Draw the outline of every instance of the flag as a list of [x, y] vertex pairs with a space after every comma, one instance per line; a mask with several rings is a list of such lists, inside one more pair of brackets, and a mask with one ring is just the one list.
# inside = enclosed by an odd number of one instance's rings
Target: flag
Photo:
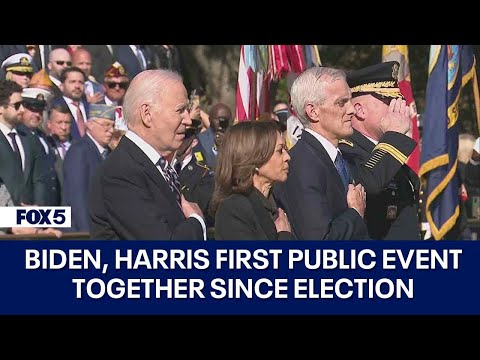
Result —
[[[411, 86], [411, 80], [409, 66], [408, 49], [408, 45], [383, 45], [382, 54], [382, 62], [393, 61], [397, 61], [400, 65], [398, 77], [398, 80], [400, 91], [405, 98], [407, 105], [410, 107], [412, 115], [411, 137], [419, 144], [420, 139], [418, 126], [417, 111], [415, 102]], [[407, 161], [407, 165], [418, 174], [419, 170], [420, 154], [419, 146], [418, 145], [410, 155]]]
[[255, 95], [253, 98], [251, 95], [254, 83], [256, 87], [256, 78], [254, 70], [252, 68], [253, 62], [254, 64], [252, 45], [242, 45], [240, 53], [239, 68], [237, 85], [236, 96], [236, 111], [235, 122], [242, 122], [240, 121], [250, 120], [251, 115], [255, 110], [251, 108], [256, 106]]
[[[238, 76], [236, 94], [236, 100], [235, 123], [247, 120], [256, 120], [263, 112], [270, 112], [270, 82], [273, 80], [278, 80], [284, 77], [290, 72], [294, 72], [299, 73], [305, 70], [307, 66], [302, 45], [242, 45], [240, 51], [239, 69]], [[318, 51], [315, 46], [315, 61], [320, 61]]]
[[475, 71], [475, 60], [472, 47], [468, 45], [430, 45], [429, 74], [426, 93], [426, 109], [424, 114], [420, 174], [422, 182], [426, 183], [426, 202], [425, 207], [426, 215], [433, 237], [437, 240], [444, 238], [445, 234], [453, 227], [459, 215], [459, 184], [456, 176], [459, 128], [458, 121], [458, 104], [462, 89], [469, 80], [473, 78]]

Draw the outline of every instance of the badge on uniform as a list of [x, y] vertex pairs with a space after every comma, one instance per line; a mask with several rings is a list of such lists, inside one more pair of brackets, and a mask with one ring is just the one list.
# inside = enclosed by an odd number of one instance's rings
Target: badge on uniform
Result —
[[391, 220], [392, 220], [396, 219], [397, 215], [397, 206], [395, 205], [390, 205], [387, 207], [386, 218], [386, 219]]
[[196, 159], [197, 162], [202, 162], [204, 160], [203, 157], [202, 153], [200, 152], [195, 152], [194, 155]]

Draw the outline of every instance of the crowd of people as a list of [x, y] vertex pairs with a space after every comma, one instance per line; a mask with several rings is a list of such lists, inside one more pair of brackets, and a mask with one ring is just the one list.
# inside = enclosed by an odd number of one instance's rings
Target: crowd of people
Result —
[[[398, 62], [391, 61], [348, 72], [331, 67], [313, 67], [299, 74], [289, 86], [290, 104], [276, 103], [270, 114], [234, 124], [232, 110], [224, 103], [213, 104], [208, 111], [202, 108], [199, 91], [188, 92], [173, 56], [173, 46], [108, 45], [50, 47], [52, 46], [4, 46], [0, 48], [2, 76], [0, 87], [0, 206], [71, 206], [72, 227], [66, 230], [9, 228], [0, 231], [16, 234], [45, 233], [61, 238], [64, 232], [87, 232], [92, 239], [265, 240], [363, 240], [418, 240], [426, 238], [421, 226], [422, 194], [419, 178], [405, 162], [418, 144], [411, 137], [411, 113], [398, 87]], [[480, 171], [480, 137], [472, 146], [472, 155], [464, 166], [465, 179], [476, 179], [474, 184], [465, 184], [459, 196], [479, 187]], [[465, 236], [463, 230], [454, 236]]]

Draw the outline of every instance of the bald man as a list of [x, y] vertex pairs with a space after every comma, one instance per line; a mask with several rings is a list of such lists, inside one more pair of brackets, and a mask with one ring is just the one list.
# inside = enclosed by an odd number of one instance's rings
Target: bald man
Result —
[[72, 61], [70, 53], [65, 49], [59, 48], [51, 51], [49, 57], [49, 61], [47, 65], [48, 70], [50, 79], [54, 85], [53, 90], [55, 98], [62, 96], [62, 92], [60, 89], [61, 80], [60, 82], [61, 73], [67, 68], [72, 66]]
[[186, 89], [179, 74], [166, 70], [148, 70], [140, 73], [133, 79], [125, 95], [123, 109], [129, 130], [124, 135], [117, 147], [102, 164], [97, 172], [90, 189], [89, 200], [89, 209], [91, 237], [95, 239], [123, 239], [134, 240], [138, 239], [177, 240], [206, 240], [206, 227], [203, 213], [197, 204], [188, 202], [180, 193], [180, 187], [177, 174], [171, 165], [175, 151], [180, 147], [185, 137], [186, 128], [192, 124], [189, 112], [189, 101]]
[[98, 103], [102, 103], [104, 97], [104, 93], [103, 88], [96, 80], [91, 74], [92, 70], [92, 57], [89, 51], [85, 49], [80, 47], [75, 50], [72, 55], [72, 65], [81, 69], [85, 74], [86, 78], [84, 91], [85, 99], [88, 103], [94, 104]]

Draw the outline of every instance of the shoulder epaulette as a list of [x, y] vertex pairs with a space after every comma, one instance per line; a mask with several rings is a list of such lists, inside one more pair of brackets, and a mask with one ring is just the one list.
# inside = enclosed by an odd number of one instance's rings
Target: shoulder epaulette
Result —
[[343, 144], [347, 145], [351, 147], [354, 147], [354, 143], [348, 140], [344, 139], [340, 139], [339, 142], [339, 144]]

